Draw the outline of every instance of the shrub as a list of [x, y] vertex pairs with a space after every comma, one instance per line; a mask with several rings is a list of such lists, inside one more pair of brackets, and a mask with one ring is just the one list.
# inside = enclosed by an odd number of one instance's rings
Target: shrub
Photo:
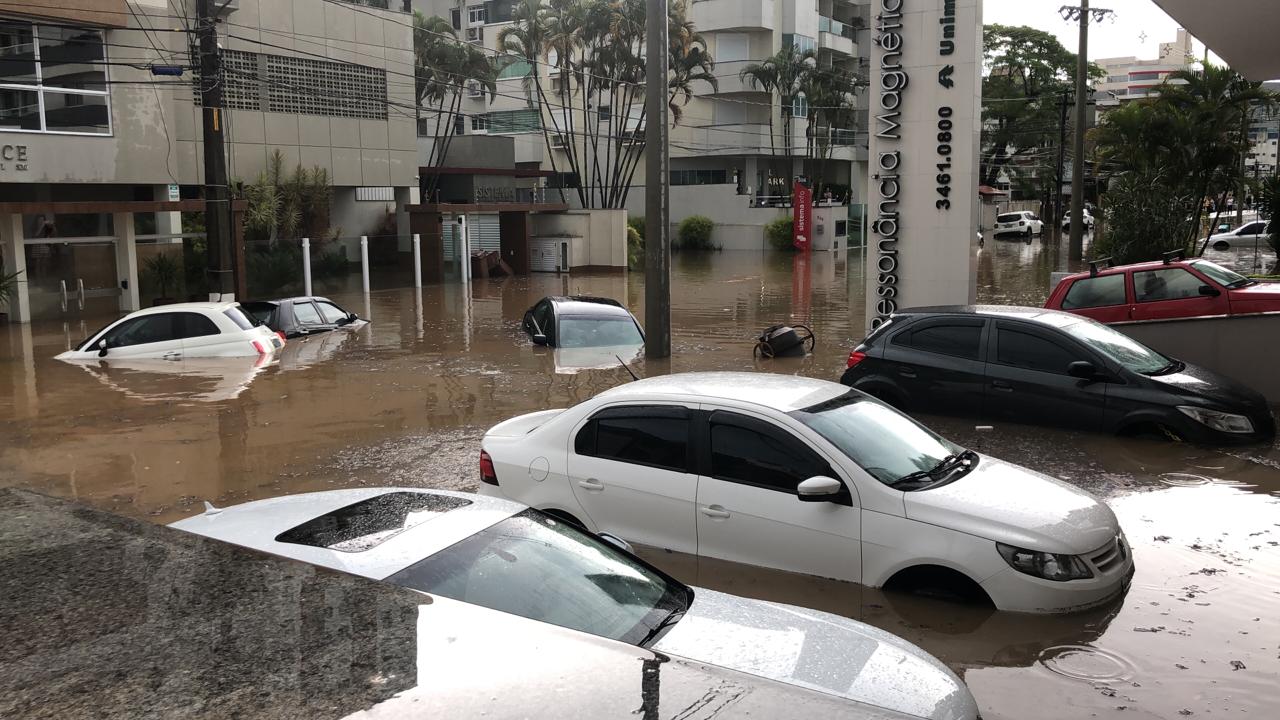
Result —
[[283, 295], [301, 286], [302, 274], [301, 247], [295, 244], [287, 242], [279, 242], [272, 245], [256, 244], [250, 246], [247, 259], [248, 283], [250, 293], [254, 295], [273, 296]]
[[715, 225], [710, 219], [704, 216], [693, 215], [686, 218], [679, 223], [677, 234], [677, 247], [682, 250], [703, 251], [716, 249], [712, 242], [712, 235]]
[[1280, 259], [1280, 177], [1273, 177], [1263, 181], [1259, 195], [1259, 211], [1269, 220], [1267, 241]]
[[173, 257], [165, 252], [148, 258], [143, 264], [142, 273], [142, 280], [149, 288], [158, 293], [159, 298], [170, 298], [170, 289], [177, 290], [179, 276], [183, 273], [183, 269]]
[[645, 236], [645, 216], [628, 216], [627, 224], [630, 229], [634, 229], [643, 244]]
[[1196, 201], [1170, 181], [1170, 174], [1157, 172], [1127, 173], [1113, 179], [1105, 196], [1103, 223], [1105, 230], [1092, 247], [1094, 257], [1109, 257], [1118, 265], [1159, 259], [1163, 252], [1184, 249], [1190, 217]]
[[775, 250], [791, 252], [795, 250], [793, 242], [793, 219], [789, 217], [780, 217], [765, 225], [765, 233], [768, 244]]
[[645, 259], [645, 241], [643, 235], [633, 226], [629, 225], [627, 229], [627, 248], [628, 266], [630, 270], [643, 270]]

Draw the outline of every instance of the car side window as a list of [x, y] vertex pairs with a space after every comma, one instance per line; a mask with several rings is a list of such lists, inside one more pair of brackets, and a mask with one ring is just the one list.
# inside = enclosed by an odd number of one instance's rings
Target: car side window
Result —
[[300, 324], [307, 325], [322, 325], [326, 323], [314, 306], [309, 300], [305, 302], [298, 302], [294, 304], [294, 310], [295, 316]]
[[1200, 297], [1199, 288], [1207, 283], [1183, 268], [1171, 268], [1158, 270], [1137, 272], [1133, 272], [1136, 302], [1149, 302]]
[[946, 323], [932, 324], [916, 329], [910, 327], [894, 336], [893, 344], [906, 346], [925, 352], [975, 360], [980, 359], [980, 346], [984, 321], [955, 321]]
[[175, 326], [176, 313], [164, 313], [140, 317], [123, 323], [107, 333], [104, 338], [110, 347], [114, 348], [169, 341], [179, 339]]
[[331, 324], [337, 324], [343, 321], [347, 318], [347, 314], [335, 305], [331, 303], [323, 301], [316, 301], [315, 305], [317, 306], [326, 323]]
[[1040, 336], [1001, 326], [998, 330], [997, 347], [997, 363], [1030, 370], [1066, 375], [1070, 363], [1084, 359], [1079, 354]]
[[629, 406], [605, 409], [595, 414], [575, 437], [575, 452], [580, 455], [660, 468], [684, 473], [689, 471], [689, 412], [687, 408], [670, 406]]
[[761, 421], [725, 411], [715, 411], [710, 417], [711, 476], [717, 479], [741, 483], [794, 494], [799, 483], [814, 476], [835, 477], [828, 463], [788, 432]]
[[213, 321], [202, 315], [194, 313], [177, 313], [178, 335], [184, 338], [191, 338], [216, 335], [220, 334], [220, 330]]
[[535, 331], [546, 335], [550, 337], [553, 330], [553, 314], [550, 302], [543, 302], [536, 306], [533, 312], [533, 318], [536, 325]]
[[1071, 286], [1062, 302], [1062, 309], [1067, 310], [1123, 305], [1126, 301], [1125, 285], [1123, 272], [1110, 275], [1106, 275], [1076, 280]]

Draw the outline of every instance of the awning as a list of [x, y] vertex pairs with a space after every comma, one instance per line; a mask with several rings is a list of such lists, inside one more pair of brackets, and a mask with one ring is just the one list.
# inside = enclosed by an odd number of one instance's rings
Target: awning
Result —
[[1280, 79], [1280, 43], [1277, 43], [1276, 32], [1280, 27], [1280, 3], [1276, 0], [1232, 0], [1228, 2], [1209, 2], [1205, 0], [1153, 0], [1157, 5], [1222, 58], [1234, 69], [1253, 81]]

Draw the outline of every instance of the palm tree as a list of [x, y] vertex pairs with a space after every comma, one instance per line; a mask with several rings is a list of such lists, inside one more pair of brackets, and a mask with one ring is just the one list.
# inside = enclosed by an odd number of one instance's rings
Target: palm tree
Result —
[[[752, 63], [744, 67], [740, 74], [742, 80], [777, 97], [782, 119], [782, 136], [785, 143], [787, 166], [787, 178], [791, 177], [793, 170], [793, 144], [792, 131], [796, 103], [802, 96], [807, 76], [815, 70], [816, 56], [812, 50], [799, 50], [793, 45], [786, 45], [774, 55], [758, 63]], [[773, 136], [773, 120], [771, 111], [770, 116], [770, 132], [771, 154], [776, 155], [776, 147]]]
[[670, 47], [670, 74], [669, 87], [670, 93], [668, 106], [673, 125], [679, 125], [683, 115], [683, 107], [691, 101], [694, 95], [693, 86], [694, 82], [704, 82], [710, 85], [713, 91], [718, 90], [718, 82], [714, 74], [715, 62], [707, 50], [706, 39], [695, 30], [694, 24], [687, 17], [687, 0], [677, 0], [670, 7], [671, 16], [669, 37]]
[[834, 69], [816, 69], [805, 76], [802, 86], [802, 90], [810, 105], [809, 148], [809, 154], [818, 159], [818, 170], [814, 187], [815, 197], [821, 197], [824, 188], [826, 164], [832, 154], [838, 139], [837, 133], [841, 131], [852, 131], [857, 120], [853, 100], [854, 93], [861, 83], [853, 74]]
[[1268, 107], [1275, 106], [1275, 96], [1262, 89], [1262, 83], [1249, 81], [1230, 68], [1205, 63], [1200, 71], [1182, 70], [1171, 73], [1159, 89], [1159, 105], [1186, 113], [1194, 129], [1190, 150], [1193, 154], [1189, 178], [1194, 182], [1199, 200], [1195, 209], [1189, 241], [1193, 243], [1199, 230], [1202, 208], [1208, 198], [1242, 186], [1244, 181], [1242, 159], [1248, 148], [1247, 130], [1250, 111], [1257, 105]]
[[[547, 101], [542, 83], [543, 60], [549, 47], [547, 38], [546, 15], [542, 0], [518, 0], [512, 10], [512, 24], [502, 29], [496, 39], [498, 50], [520, 58], [531, 66], [531, 73], [524, 78], [523, 85], [530, 108], [544, 109], [550, 105]], [[552, 132], [548, 130], [540, 111], [540, 116], [546, 152], [554, 174], [559, 177], [555, 153], [552, 142]], [[557, 182], [561, 202], [565, 201], [563, 182]], [[554, 111], [551, 115], [553, 126], [555, 116]]]

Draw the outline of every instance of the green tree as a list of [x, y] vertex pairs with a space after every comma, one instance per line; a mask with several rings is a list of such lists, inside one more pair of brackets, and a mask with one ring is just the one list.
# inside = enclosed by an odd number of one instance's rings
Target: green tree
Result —
[[[434, 140], [426, 165], [433, 168], [443, 166], [456, 133], [457, 119], [462, 116], [462, 101], [474, 82], [487, 94], [491, 103], [495, 96], [497, 71], [489, 57], [473, 45], [459, 42], [450, 23], [442, 17], [427, 17], [415, 10], [414, 21], [415, 82], [419, 117], [419, 133], [429, 134]], [[429, 197], [438, 186], [439, 174], [431, 174], [424, 187]], [[425, 109], [430, 116], [424, 120], [420, 116]]]
[[[740, 79], [752, 86], [770, 94], [778, 101], [782, 127], [780, 137], [784, 151], [781, 156], [787, 160], [783, 175], [790, 180], [793, 174], [794, 143], [793, 132], [795, 113], [810, 77], [816, 66], [816, 57], [812, 50], [799, 50], [793, 45], [786, 45], [773, 55], [758, 63], [750, 63], [741, 70]], [[778, 157], [778, 145], [775, 141], [773, 115], [770, 111], [769, 128], [771, 155]]]
[[[1077, 55], [1067, 50], [1051, 33], [1033, 28], [992, 24], [984, 28], [984, 61], [989, 70], [983, 80], [983, 117], [980, 158], [980, 183], [994, 186], [1005, 172], [1038, 194], [1045, 203], [1050, 200], [1056, 174], [1055, 168], [1061, 137], [1061, 103], [1065, 97], [1070, 103], [1077, 70]], [[1100, 77], [1105, 73], [1096, 66], [1090, 66], [1090, 77]]]
[[814, 187], [815, 197], [823, 197], [827, 164], [833, 154], [835, 147], [849, 143], [856, 125], [855, 92], [866, 83], [853, 74], [834, 69], [816, 69], [806, 75], [802, 84], [802, 91], [808, 100], [810, 120], [808, 135], [808, 155], [817, 159]]
[[1262, 216], [1268, 218], [1268, 242], [1277, 255], [1277, 266], [1280, 267], [1280, 176], [1275, 176], [1263, 180], [1260, 184], [1258, 195], [1259, 201], [1259, 209]]

